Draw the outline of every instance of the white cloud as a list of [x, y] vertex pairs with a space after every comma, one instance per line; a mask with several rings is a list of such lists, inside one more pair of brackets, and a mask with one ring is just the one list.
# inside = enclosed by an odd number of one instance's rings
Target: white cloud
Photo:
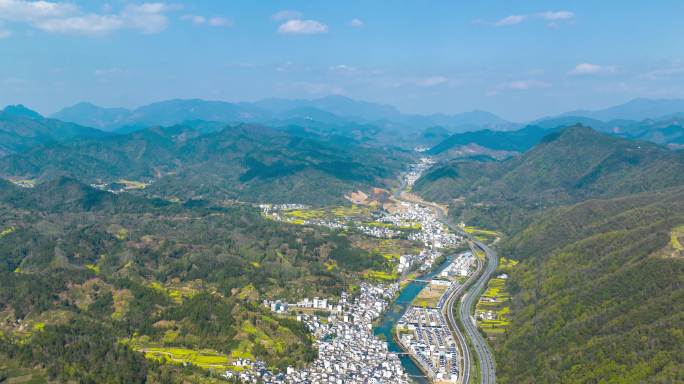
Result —
[[217, 16], [208, 18], [203, 16], [197, 15], [193, 15], [189, 14], [181, 17], [182, 20], [191, 22], [196, 25], [208, 25], [214, 27], [218, 27], [231, 26], [233, 22], [229, 19], [224, 17], [219, 17]]
[[332, 72], [347, 74], [352, 73], [357, 71], [357, 67], [351, 66], [344, 64], [337, 64], [339, 65], [334, 65], [329, 67], [329, 70]]
[[0, 29], [0, 39], [6, 38], [11, 36], [13, 34], [12, 31], [4, 29]]
[[35, 23], [34, 26], [46, 32], [67, 34], [71, 33], [80, 34], [100, 34], [105, 33], [122, 28], [124, 24], [123, 20], [117, 16], [104, 16], [92, 14], [90, 15], [69, 17], [67, 18], [57, 18], [41, 20]]
[[303, 35], [312, 34], [320, 34], [328, 32], [328, 26], [318, 21], [314, 20], [310, 20], [292, 19], [294, 20], [289, 20], [279, 26], [278, 32], [282, 34], [299, 34]]
[[169, 22], [166, 13], [179, 9], [179, 6], [156, 2], [125, 5], [120, 13], [111, 13], [111, 7], [102, 7], [104, 13], [86, 13], [73, 3], [69, 2], [64, 2], [13, 0], [0, 0], [0, 19], [12, 22], [25, 23], [48, 33], [99, 35], [126, 28], [138, 30], [144, 33], [157, 33], [167, 28]]
[[151, 34], [160, 32], [167, 28], [168, 24], [168, 18], [164, 13], [177, 9], [177, 7], [168, 5], [163, 3], [144, 3], [139, 5], [133, 4], [126, 5], [123, 11], [119, 17], [123, 20], [124, 24], [132, 28], [138, 29], [145, 33]]
[[302, 17], [302, 15], [300, 12], [293, 10], [282, 10], [270, 16], [272, 19], [278, 21], [287, 20], [298, 19]]
[[181, 20], [190, 22], [196, 25], [201, 25], [206, 23], [207, 19], [203, 16], [188, 14], [181, 16]]
[[571, 23], [575, 16], [574, 12], [568, 11], [548, 11], [534, 14], [518, 14], [510, 15], [494, 22], [489, 22], [482, 19], [476, 19], [470, 22], [474, 25], [486, 25], [499, 27], [510, 26], [520, 24], [529, 19], [544, 20], [548, 22], [547, 26], [555, 28], [560, 26], [565, 23]]
[[550, 84], [546, 82], [538, 80], [530, 79], [524, 79], [522, 80], [518, 80], [502, 83], [497, 85], [494, 90], [490, 91], [485, 94], [488, 96], [494, 96], [498, 94], [503, 91], [524, 91], [534, 89], [546, 88], [550, 86]]
[[363, 21], [357, 18], [355, 18], [351, 20], [349, 24], [350, 24], [351, 27], [358, 28], [362, 27], [364, 23], [363, 22]]
[[450, 80], [446, 77], [442, 76], [431, 76], [425, 78], [419, 79], [416, 81], [416, 85], [423, 87], [431, 87], [441, 85], [446, 83]]
[[227, 26], [228, 26], [232, 25], [232, 21], [229, 19], [222, 17], [211, 17], [208, 22], [208, 25], [216, 27]]
[[7, 0], [0, 0], [0, 19], [19, 22], [28, 22], [48, 18], [63, 17], [75, 14], [79, 12], [78, 7], [70, 3], [63, 3], [43, 1]]
[[527, 15], [510, 15], [496, 22], [495, 25], [496, 27], [505, 26], [516, 25], [521, 23], [527, 19]]
[[604, 66], [596, 64], [586, 63], [581, 63], [576, 65], [573, 69], [569, 71], [569, 75], [590, 75], [607, 74], [614, 73], [617, 69], [613, 66]]
[[538, 15], [544, 19], [544, 20], [551, 21], [568, 20], [574, 18], [575, 14], [573, 12], [567, 11], [548, 11], [546, 12], [541, 13]]

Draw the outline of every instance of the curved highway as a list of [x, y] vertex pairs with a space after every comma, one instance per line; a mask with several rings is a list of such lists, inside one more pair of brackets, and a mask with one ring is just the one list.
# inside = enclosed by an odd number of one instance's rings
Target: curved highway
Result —
[[483, 384], [492, 384], [496, 383], [494, 358], [484, 338], [477, 328], [475, 321], [471, 314], [476, 301], [484, 290], [489, 279], [496, 269], [498, 264], [498, 258], [495, 252], [485, 245], [479, 242], [475, 241], [476, 246], [482, 249], [485, 253], [488, 259], [484, 271], [478, 280], [467, 293], [463, 296], [459, 310], [459, 314], [467, 336], [471, 341], [473, 348], [477, 354], [480, 365], [480, 382]]
[[[480, 248], [486, 255], [485, 266], [483, 272], [483, 261], [477, 258], [477, 269], [462, 286], [455, 290], [446, 301], [442, 309], [454, 334], [456, 335], [463, 354], [462, 368], [460, 382], [464, 384], [469, 384], [471, 372], [471, 360], [470, 349], [458, 325], [453, 310], [457, 299], [461, 298], [458, 310], [467, 337], [470, 341], [480, 364], [480, 384], [495, 384], [496, 380], [494, 358], [485, 339], [479, 331], [472, 315], [474, 305], [484, 290], [487, 283], [498, 266], [498, 256], [496, 252], [467, 233], [450, 221], [441, 207], [433, 203], [423, 201], [424, 204], [431, 206], [436, 210], [438, 218], [452, 230], [468, 238], [474, 255], [475, 255], [475, 247]], [[394, 191], [393, 197], [402, 201], [400, 194], [407, 188], [403, 176], [401, 186]], [[470, 287], [464, 294], [463, 290]]]

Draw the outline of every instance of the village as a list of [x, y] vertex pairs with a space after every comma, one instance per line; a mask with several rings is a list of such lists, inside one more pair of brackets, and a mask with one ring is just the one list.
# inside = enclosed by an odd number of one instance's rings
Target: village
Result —
[[275, 374], [266, 369], [261, 362], [239, 361], [241, 367], [248, 368], [240, 372], [229, 370], [224, 373], [225, 378], [238, 377], [245, 382], [282, 383], [368, 383], [371, 378], [378, 382], [409, 383], [409, 378], [405, 373], [397, 355], [388, 351], [387, 343], [372, 334], [373, 323], [386, 309], [390, 300], [396, 296], [399, 290], [399, 284], [379, 285], [362, 283], [357, 296], [352, 299], [347, 293], [342, 293], [339, 301], [334, 305], [323, 299], [304, 300], [292, 305], [279, 302], [267, 301], [263, 304], [276, 312], [283, 313], [298, 308], [315, 308], [328, 312], [327, 318], [323, 319], [317, 315], [301, 313], [296, 315], [297, 321], [303, 321], [318, 343], [318, 357], [309, 367], [302, 369], [288, 368], [286, 372]]
[[[241, 369], [225, 371], [224, 378], [238, 377], [244, 382], [285, 383], [359, 383], [378, 382], [407, 383], [411, 381], [405, 371], [397, 354], [389, 351], [386, 342], [373, 334], [373, 322], [383, 314], [400, 290], [399, 282], [383, 283], [361, 282], [359, 291], [353, 296], [343, 292], [339, 299], [312, 297], [290, 302], [278, 299], [264, 300], [263, 305], [276, 314], [292, 317], [305, 324], [317, 342], [318, 357], [308, 368], [298, 369], [290, 367], [284, 372], [274, 373], [265, 368], [263, 362], [238, 360]], [[390, 197], [391, 203], [372, 213], [373, 225], [344, 217], [333, 217], [307, 211], [308, 207], [296, 204], [260, 204], [263, 215], [272, 219], [303, 225], [319, 225], [342, 230], [354, 230], [371, 237], [386, 238], [401, 236], [422, 246], [421, 252], [404, 254], [399, 257], [396, 269], [404, 280], [412, 270], [422, 274], [434, 269], [446, 250], [456, 249], [462, 244], [463, 238], [451, 232], [438, 218], [433, 209], [417, 202], [411, 202]], [[464, 252], [451, 259], [438, 278], [433, 278], [420, 293], [417, 299], [430, 301], [422, 306], [412, 305], [397, 323], [398, 342], [433, 382], [454, 382], [459, 378], [460, 352], [454, 335], [441, 311], [442, 307], [464, 277], [471, 273], [474, 258], [470, 252]], [[403, 184], [409, 188], [432, 163], [426, 156], [411, 167], [403, 178]]]

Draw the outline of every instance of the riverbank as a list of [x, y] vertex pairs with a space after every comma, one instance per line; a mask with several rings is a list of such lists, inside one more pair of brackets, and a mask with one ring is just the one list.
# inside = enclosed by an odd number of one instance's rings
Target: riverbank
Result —
[[[420, 384], [429, 383], [422, 368], [408, 355], [402, 354], [407, 352], [398, 342], [395, 336], [396, 324], [401, 318], [427, 283], [423, 281], [411, 281], [403, 287], [392, 303], [388, 306], [388, 310], [381, 316], [373, 329], [373, 333], [377, 336], [383, 335], [388, 345], [388, 351], [396, 353], [402, 353], [399, 357], [402, 365], [406, 372], [415, 382]], [[420, 276], [419, 280], [429, 280], [438, 274], [451, 263], [454, 256], [450, 255], [430, 271]]]

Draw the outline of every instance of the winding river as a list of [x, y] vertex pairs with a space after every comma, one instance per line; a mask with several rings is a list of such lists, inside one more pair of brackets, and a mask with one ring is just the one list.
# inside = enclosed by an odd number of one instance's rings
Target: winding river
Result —
[[[398, 296], [391, 304], [388, 311], [382, 316], [379, 323], [373, 329], [375, 335], [383, 335], [387, 341], [390, 352], [405, 353], [397, 343], [394, 337], [394, 329], [397, 323], [421, 290], [425, 287], [427, 283], [421, 282], [411, 281], [403, 288]], [[402, 354], [399, 357], [403, 367], [407, 374], [411, 376], [414, 381], [421, 384], [430, 382], [425, 377], [423, 373], [413, 360], [407, 355]], [[447, 267], [453, 258], [449, 256], [438, 266], [428, 273], [419, 278], [429, 280], [440, 273], [443, 269]]]

